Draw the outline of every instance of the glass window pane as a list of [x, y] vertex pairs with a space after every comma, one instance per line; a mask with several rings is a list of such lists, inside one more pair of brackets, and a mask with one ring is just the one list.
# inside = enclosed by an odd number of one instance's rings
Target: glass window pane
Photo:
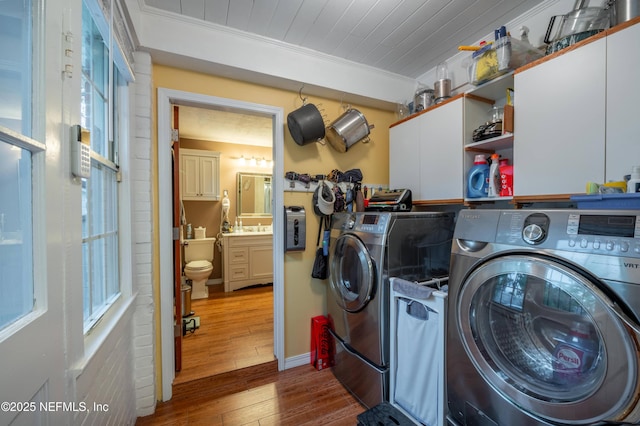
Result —
[[82, 247], [83, 281], [83, 318], [89, 318], [91, 311], [91, 306], [90, 302], [91, 298], [91, 283], [89, 274], [90, 270], [85, 265], [89, 265], [90, 253], [90, 247], [88, 242], [83, 241]]
[[0, 9], [0, 51], [2, 55], [0, 62], [0, 93], [2, 97], [0, 104], [0, 125], [27, 136], [31, 136], [31, 131], [32, 65], [32, 41], [31, 37], [32, 27], [31, 2], [22, 0], [8, 0], [2, 2]]
[[98, 239], [91, 242], [92, 268], [91, 279], [92, 283], [91, 294], [91, 307], [92, 313], [97, 312], [103, 304], [105, 300], [105, 292], [104, 288], [105, 278], [105, 267], [104, 263], [105, 255], [105, 239]]
[[32, 192], [31, 169], [31, 152], [0, 141], [0, 330], [33, 310], [34, 293], [33, 284], [32, 222]]
[[93, 162], [91, 170], [91, 178], [88, 180], [91, 187], [90, 193], [91, 197], [89, 202], [91, 218], [90, 221], [90, 236], [95, 236], [104, 233], [104, 220], [105, 208], [103, 196], [104, 196], [104, 185], [102, 167]]

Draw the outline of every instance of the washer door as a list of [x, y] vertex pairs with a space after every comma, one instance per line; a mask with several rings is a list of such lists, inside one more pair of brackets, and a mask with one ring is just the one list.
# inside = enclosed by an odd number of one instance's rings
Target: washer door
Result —
[[347, 312], [355, 313], [361, 311], [374, 296], [375, 288], [375, 272], [370, 254], [364, 243], [354, 234], [344, 234], [337, 238], [334, 245], [330, 263], [330, 286], [338, 305]]
[[466, 352], [481, 375], [502, 396], [528, 414], [541, 419], [569, 424], [585, 424], [607, 419], [620, 419], [627, 415], [626, 411], [638, 402], [638, 350], [636, 337], [612, 309], [613, 302], [587, 276], [564, 264], [544, 256], [511, 254], [489, 260], [473, 269], [463, 284], [457, 302], [457, 323]]

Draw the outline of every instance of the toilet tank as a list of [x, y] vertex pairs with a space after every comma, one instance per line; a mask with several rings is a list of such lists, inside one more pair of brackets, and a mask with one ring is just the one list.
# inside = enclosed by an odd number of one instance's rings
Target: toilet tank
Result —
[[184, 245], [185, 264], [196, 260], [201, 260], [212, 261], [214, 257], [214, 244], [216, 240], [215, 238], [205, 238], [203, 239], [195, 239], [185, 240]]

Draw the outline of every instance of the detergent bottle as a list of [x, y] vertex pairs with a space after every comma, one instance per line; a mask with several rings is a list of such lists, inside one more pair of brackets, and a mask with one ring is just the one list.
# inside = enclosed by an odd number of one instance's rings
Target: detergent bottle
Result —
[[593, 339], [588, 324], [580, 321], [574, 321], [566, 338], [558, 342], [553, 353], [553, 360], [554, 378], [559, 384], [568, 385], [574, 385], [582, 381], [584, 373], [588, 371], [591, 367], [598, 354], [598, 342]]
[[488, 197], [498, 197], [500, 194], [501, 183], [499, 167], [500, 154], [491, 154], [491, 164], [489, 170]]
[[469, 171], [467, 179], [467, 198], [476, 198], [487, 197], [488, 191], [489, 166], [483, 154], [475, 155], [474, 164]]

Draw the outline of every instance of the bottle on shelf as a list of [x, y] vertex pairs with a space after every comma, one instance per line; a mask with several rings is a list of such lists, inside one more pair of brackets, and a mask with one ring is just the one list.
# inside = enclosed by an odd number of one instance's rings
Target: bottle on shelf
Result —
[[491, 164], [489, 170], [488, 197], [498, 197], [500, 194], [501, 183], [499, 165], [500, 154], [491, 154]]
[[467, 198], [480, 198], [488, 196], [489, 172], [490, 167], [484, 155], [479, 154], [474, 157], [474, 164], [469, 171], [467, 178]]
[[509, 164], [509, 160], [505, 158], [501, 158], [499, 162], [500, 182], [500, 190], [499, 195], [504, 197], [505, 196], [513, 196], [513, 166]]

